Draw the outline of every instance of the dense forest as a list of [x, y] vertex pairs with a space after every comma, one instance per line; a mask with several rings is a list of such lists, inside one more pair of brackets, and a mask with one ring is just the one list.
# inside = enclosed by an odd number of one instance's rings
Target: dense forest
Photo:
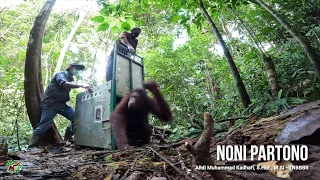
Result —
[[[295, 1], [285, 0], [130, 0], [0, 0], [0, 177], [46, 179], [58, 177], [62, 179], [123, 179], [169, 179], [250, 179], [278, 179], [279, 177], [297, 179], [319, 179], [320, 149], [318, 138], [320, 134], [319, 116], [320, 110], [320, 0]], [[128, 32], [136, 27], [141, 28], [136, 53], [144, 59], [144, 80], [154, 80], [160, 84], [146, 84], [146, 89], [162, 92], [172, 112], [172, 117], [165, 102], [166, 111], [147, 101], [153, 110], [172, 123], [164, 125], [155, 115], [149, 115], [149, 120], [152, 127], [152, 142], [142, 148], [133, 147], [125, 142], [122, 149], [98, 151], [92, 147], [79, 149], [73, 141], [63, 141], [61, 135], [65, 133], [69, 121], [61, 115], [55, 116], [54, 123], [39, 144], [45, 145], [45, 150], [35, 155], [27, 148], [34, 136], [33, 131], [39, 122], [41, 113], [40, 104], [46, 88], [50, 83], [54, 75], [71, 67], [70, 62], [85, 65], [85, 70], [73, 75], [78, 87], [99, 86], [106, 83], [106, 70], [108, 57], [122, 32]], [[310, 158], [301, 164], [308, 165], [312, 171], [272, 170], [260, 172], [244, 171], [216, 171], [200, 172], [199, 169], [191, 170], [193, 165], [203, 164], [208, 165], [245, 164], [249, 162], [216, 160], [213, 156], [217, 153], [217, 145], [274, 145], [276, 144], [301, 144], [308, 145]], [[248, 164], [258, 167], [272, 165], [277, 167], [284, 164], [288, 168], [293, 161], [272, 161], [262, 162], [255, 159]], [[69, 105], [75, 108], [77, 95], [86, 91], [82, 88], [71, 90]], [[102, 132], [109, 132], [111, 137], [112, 127], [99, 127]], [[110, 106], [116, 105], [115, 96], [110, 101]], [[96, 136], [89, 141], [103, 142]], [[104, 120], [99, 116], [101, 125], [111, 119]], [[158, 92], [157, 103], [162, 96]], [[128, 115], [121, 121], [129, 121]], [[11, 160], [20, 160], [16, 164]], [[66, 152], [60, 149], [61, 144]], [[52, 149], [46, 145], [54, 145]], [[115, 92], [114, 84], [111, 91]], [[123, 129], [127, 125], [121, 124]], [[18, 173], [12, 176], [13, 171]]]
[[[76, 81], [94, 85], [104, 84], [107, 56], [121, 31], [128, 31], [134, 27], [140, 27], [142, 31], [139, 40], [137, 52], [145, 60], [145, 78], [158, 81], [174, 115], [174, 123], [163, 127], [174, 132], [170, 137], [172, 141], [187, 137], [197, 137], [202, 131], [203, 112], [211, 112], [215, 121], [215, 130], [219, 137], [232, 126], [239, 127], [254, 116], [265, 117], [273, 116], [298, 104], [319, 100], [320, 90], [319, 78], [320, 74], [320, 1], [314, 0], [299, 1], [255, 0], [220, 0], [216, 1], [204, 0], [195, 1], [187, 0], [177, 0], [103, 1], [70, 1], [59, 0], [51, 2], [53, 7], [45, 27], [40, 60], [43, 87], [47, 86], [55, 72], [63, 71], [72, 62], [83, 63], [87, 68]], [[26, 107], [24, 86], [25, 76], [25, 67], [30, 66], [32, 62], [26, 62], [26, 53], [31, 29], [45, 1], [41, 0], [1, 1], [0, 12], [0, 135], [7, 137], [10, 151], [26, 150], [32, 129]], [[62, 134], [68, 122], [59, 116], [54, 120], [58, 130]], [[82, 90], [71, 90], [70, 106], [75, 106], [75, 96]], [[222, 120], [229, 118], [239, 118], [235, 123]], [[153, 125], [162, 126], [158, 122], [152, 119]]]
[[[201, 6], [195, 1], [143, 1], [131, 2], [123, 1], [109, 5], [103, 1], [82, 2], [78, 4], [71, 1], [57, 1], [48, 20], [43, 39], [41, 58], [42, 81], [45, 88], [48, 84], [52, 76], [72, 62], [80, 62], [88, 67], [78, 81], [94, 85], [104, 83], [105, 76], [106, 56], [111, 51], [113, 44], [120, 32], [135, 27], [140, 27], [142, 32], [139, 38], [137, 53], [145, 59], [145, 79], [157, 79], [174, 114], [174, 124], [165, 127], [175, 132], [170, 138], [175, 140], [185, 136], [195, 136], [201, 132], [202, 113], [206, 111], [213, 113], [215, 121], [235, 117], [244, 117], [234, 125], [238, 126], [247, 121], [250, 115], [255, 114], [261, 117], [271, 116], [292, 106], [308, 101], [319, 100], [319, 74], [320, 26], [320, 2], [315, 0], [301, 1], [232, 1], [228, 0], [200, 2]], [[0, 93], [1, 135], [8, 137], [10, 151], [25, 149], [32, 130], [26, 110], [24, 96], [24, 67], [29, 34], [35, 19], [44, 2], [27, 0], [1, 4], [0, 15], [0, 63], [1, 89]], [[59, 117], [55, 121], [61, 134], [68, 122]], [[214, 125], [217, 131], [229, 128], [229, 123], [218, 123]], [[80, 91], [72, 90], [73, 98]], [[75, 99], [71, 98], [70, 104], [74, 106]], [[311, 58], [309, 51], [316, 54]]]

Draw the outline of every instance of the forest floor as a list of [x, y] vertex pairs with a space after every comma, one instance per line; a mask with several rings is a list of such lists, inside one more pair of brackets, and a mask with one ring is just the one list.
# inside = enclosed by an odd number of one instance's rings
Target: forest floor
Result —
[[[193, 170], [193, 156], [188, 150], [183, 142], [171, 146], [158, 145], [154, 144], [149, 146], [138, 148], [131, 148], [121, 151], [98, 151], [87, 148], [87, 149], [76, 150], [73, 144], [67, 143], [64, 147], [70, 148], [69, 152], [57, 154], [49, 153], [31, 154], [27, 152], [19, 152], [15, 154], [8, 155], [6, 159], [0, 159], [0, 179], [98, 179], [110, 180], [113, 179], [125, 179], [129, 180], [140, 179], [165, 180], [166, 179], [213, 179], [207, 171]], [[288, 177], [285, 179], [301, 179], [316, 180], [320, 179], [320, 142], [318, 138], [320, 134], [320, 101], [312, 103], [304, 104], [277, 116], [252, 121], [236, 129], [231, 129], [226, 136], [218, 138], [214, 138], [210, 145], [210, 155], [216, 160], [216, 145], [263, 145], [286, 144], [307, 144], [309, 148], [309, 156], [307, 161], [290, 162], [295, 165], [308, 165], [310, 169], [303, 171], [282, 171], [282, 177]], [[255, 170], [226, 170], [227, 179], [234, 180], [240, 179], [265, 180], [282, 179], [277, 171]], [[7, 172], [6, 162], [10, 158], [17, 162], [23, 162], [21, 171], [13, 174]], [[258, 161], [215, 161], [216, 165], [245, 165], [257, 167]], [[198, 139], [187, 140], [193, 145]]]

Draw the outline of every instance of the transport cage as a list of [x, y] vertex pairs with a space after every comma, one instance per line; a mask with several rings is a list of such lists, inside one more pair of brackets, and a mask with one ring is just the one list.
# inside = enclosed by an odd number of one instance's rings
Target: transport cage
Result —
[[117, 41], [114, 48], [113, 79], [101, 85], [93, 87], [93, 93], [83, 92], [78, 94], [76, 98], [75, 117], [75, 127], [74, 142], [76, 146], [84, 146], [116, 150], [115, 141], [111, 129], [111, 124], [109, 120], [110, 115], [123, 96], [130, 92], [136, 88], [143, 88], [144, 76], [144, 71], [143, 58], [130, 52], [127, 47]]

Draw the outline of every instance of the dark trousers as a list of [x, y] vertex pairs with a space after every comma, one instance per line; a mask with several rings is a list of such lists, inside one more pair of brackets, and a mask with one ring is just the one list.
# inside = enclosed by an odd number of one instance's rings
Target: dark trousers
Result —
[[54, 117], [58, 114], [59, 114], [71, 121], [71, 124], [74, 124], [75, 113], [74, 109], [67, 105], [64, 112], [56, 111], [55, 109], [48, 107], [42, 107], [41, 117], [40, 121], [37, 126], [33, 133], [35, 135], [40, 136], [44, 135], [47, 130], [52, 126], [54, 119]]

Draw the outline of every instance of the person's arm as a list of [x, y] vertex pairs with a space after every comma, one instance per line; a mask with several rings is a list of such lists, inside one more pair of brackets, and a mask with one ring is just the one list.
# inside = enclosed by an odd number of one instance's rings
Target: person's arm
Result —
[[126, 32], [122, 32], [119, 37], [120, 41], [127, 46], [130, 51], [134, 53], [137, 52], [135, 50], [129, 42], [128, 43], [127, 37], [127, 33]]
[[79, 88], [81, 87], [86, 89], [90, 92], [92, 91], [91, 88], [91, 86], [81, 85], [73, 83], [67, 81], [67, 74], [65, 73], [61, 73], [63, 72], [59, 73], [56, 76], [56, 80], [61, 87], [66, 88]]
[[84, 88], [90, 93], [94, 92], [92, 91], [92, 87], [87, 85], [81, 85], [69, 82], [64, 82], [62, 85], [63, 88]]
[[82, 88], [80, 87], [85, 88], [89, 88], [90, 86], [81, 85], [69, 82], [64, 82], [62, 85], [63, 88]]

